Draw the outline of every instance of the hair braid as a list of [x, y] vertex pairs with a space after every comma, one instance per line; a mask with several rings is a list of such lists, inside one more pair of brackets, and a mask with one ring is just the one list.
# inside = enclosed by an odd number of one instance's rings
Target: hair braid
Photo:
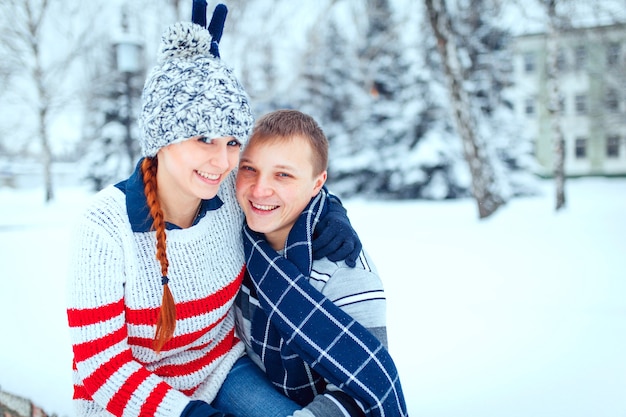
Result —
[[153, 221], [153, 227], [156, 232], [157, 247], [156, 257], [161, 265], [161, 269], [163, 288], [163, 294], [162, 301], [157, 320], [154, 341], [154, 351], [160, 352], [164, 344], [172, 338], [176, 324], [176, 312], [175, 303], [171, 292], [169, 288], [167, 274], [169, 265], [166, 252], [166, 237], [164, 216], [157, 197], [157, 159], [148, 157], [144, 159], [141, 166], [144, 184], [144, 191]]

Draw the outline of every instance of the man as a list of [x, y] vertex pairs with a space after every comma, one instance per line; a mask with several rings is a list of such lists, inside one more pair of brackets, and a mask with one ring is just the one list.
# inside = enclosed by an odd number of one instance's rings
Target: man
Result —
[[279, 391], [305, 409], [295, 412], [294, 416], [407, 416], [406, 407], [396, 367], [386, 348], [386, 303], [382, 285], [374, 266], [365, 252], [361, 252], [357, 265], [351, 269], [343, 261], [333, 262], [326, 258], [313, 261], [312, 256], [312, 233], [318, 220], [327, 211], [330, 196], [324, 187], [327, 178], [328, 142], [322, 130], [311, 116], [293, 110], [280, 110], [268, 114], [258, 120], [246, 148], [241, 155], [236, 186], [238, 200], [246, 216], [247, 224], [244, 228], [244, 247], [248, 271], [236, 303], [239, 335], [245, 343], [248, 355], [266, 374]]

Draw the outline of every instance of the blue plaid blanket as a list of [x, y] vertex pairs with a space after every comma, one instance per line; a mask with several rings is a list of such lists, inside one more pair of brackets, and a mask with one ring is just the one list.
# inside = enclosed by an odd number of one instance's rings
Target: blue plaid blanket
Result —
[[283, 257], [272, 249], [262, 235], [245, 226], [243, 232], [248, 272], [256, 288], [261, 307], [252, 319], [252, 347], [264, 363], [268, 377], [286, 395], [303, 406], [324, 390], [325, 379], [363, 404], [367, 416], [383, 416], [387, 417], [408, 416], [397, 370], [388, 352], [378, 339], [308, 283], [312, 265], [312, 236], [316, 225], [327, 209], [328, 195], [324, 188], [309, 204], [297, 220], [288, 237]]

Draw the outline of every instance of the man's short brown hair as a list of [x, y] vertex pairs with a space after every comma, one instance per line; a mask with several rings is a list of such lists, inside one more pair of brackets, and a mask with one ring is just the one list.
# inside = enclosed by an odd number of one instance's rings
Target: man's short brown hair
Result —
[[328, 163], [328, 141], [323, 131], [314, 118], [297, 110], [281, 109], [266, 114], [257, 120], [251, 135], [248, 146], [259, 140], [288, 140], [294, 137], [301, 137], [308, 141], [311, 147], [313, 160], [312, 163], [314, 175], [318, 175], [327, 169]]

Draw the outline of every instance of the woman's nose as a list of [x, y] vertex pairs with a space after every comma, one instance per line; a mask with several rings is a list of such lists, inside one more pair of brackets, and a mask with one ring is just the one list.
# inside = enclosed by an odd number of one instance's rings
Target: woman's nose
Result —
[[216, 148], [214, 153], [212, 156], [211, 160], [211, 164], [225, 171], [229, 168], [229, 162], [227, 144], [219, 144]]

